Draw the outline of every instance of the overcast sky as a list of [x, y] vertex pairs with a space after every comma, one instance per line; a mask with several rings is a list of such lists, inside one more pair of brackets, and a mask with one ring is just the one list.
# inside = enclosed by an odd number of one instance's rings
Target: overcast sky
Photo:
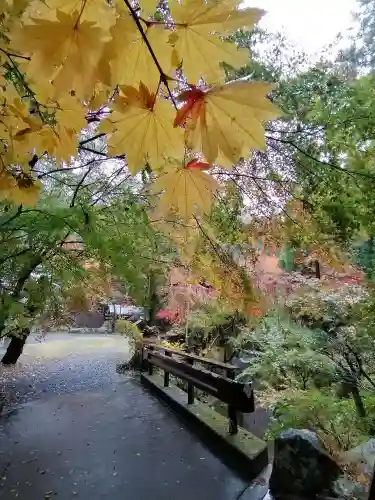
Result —
[[321, 51], [323, 47], [333, 41], [338, 32], [345, 31], [349, 26], [351, 22], [351, 12], [356, 8], [356, 0], [245, 0], [244, 3], [247, 6], [261, 7], [268, 12], [261, 22], [263, 27], [273, 31], [284, 31], [288, 36], [292, 40], [308, 53], [313, 54]]

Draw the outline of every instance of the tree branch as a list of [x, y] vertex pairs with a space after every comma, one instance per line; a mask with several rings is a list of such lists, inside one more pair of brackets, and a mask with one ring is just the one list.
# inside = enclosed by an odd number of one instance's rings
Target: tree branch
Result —
[[352, 176], [356, 175], [371, 179], [375, 181], [375, 176], [364, 172], [359, 172], [351, 170], [346, 168], [342, 168], [339, 166], [333, 163], [320, 160], [310, 154], [292, 141], [273, 137], [267, 136], [265, 138], [286, 144], [290, 145], [302, 154], [315, 162], [339, 171], [342, 173]]
[[99, 138], [103, 137], [107, 134], [103, 133], [99, 133], [90, 138], [83, 140], [79, 142], [79, 147], [80, 147]]
[[2, 228], [6, 225], [8, 224], [19, 216], [22, 212], [22, 205], [19, 205], [17, 209], [17, 212], [3, 223], [0, 226], [0, 228]]
[[74, 206], [76, 199], [76, 198], [81, 187], [86, 178], [91, 171], [91, 168], [88, 168], [88, 169], [82, 177], [80, 181], [78, 183], [74, 191], [72, 199], [70, 204], [70, 208], [74, 207]]
[[176, 110], [178, 109], [173, 95], [170, 89], [168, 82], [169, 78], [164, 72], [153, 50], [144, 30], [140, 20], [135, 10], [131, 5], [130, 0], [124, 0], [124, 1], [130, 12], [132, 17], [135, 22], [140, 33], [156, 66], [160, 74], [160, 79], [165, 86]]

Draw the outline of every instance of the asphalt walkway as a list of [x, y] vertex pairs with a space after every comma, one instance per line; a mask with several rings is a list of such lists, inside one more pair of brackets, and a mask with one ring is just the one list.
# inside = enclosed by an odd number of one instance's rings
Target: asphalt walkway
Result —
[[141, 387], [134, 377], [115, 374], [116, 363], [127, 356], [122, 339], [104, 338], [64, 336], [38, 345], [30, 343], [19, 367], [3, 370], [0, 379], [4, 391], [10, 388], [18, 393], [16, 401], [11, 401], [0, 419], [0, 499], [37, 500], [49, 499], [118, 500], [227, 500], [250, 499], [247, 485], [205, 448], [171, 411]]

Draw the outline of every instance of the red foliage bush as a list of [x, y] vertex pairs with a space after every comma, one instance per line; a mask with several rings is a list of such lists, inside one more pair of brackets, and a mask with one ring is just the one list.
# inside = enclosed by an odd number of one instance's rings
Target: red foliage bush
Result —
[[161, 309], [156, 315], [156, 319], [164, 322], [171, 325], [180, 322], [181, 318], [180, 311], [176, 310], [166, 309]]

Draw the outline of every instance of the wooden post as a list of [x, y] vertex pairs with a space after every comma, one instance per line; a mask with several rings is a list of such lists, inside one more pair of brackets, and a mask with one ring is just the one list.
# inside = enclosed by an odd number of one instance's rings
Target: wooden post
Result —
[[[237, 414], [236, 410], [232, 406], [228, 405], [228, 411], [229, 429], [229, 433], [230, 435], [234, 435], [238, 433], [238, 418], [239, 414]], [[235, 378], [235, 372], [233, 369], [230, 369], [226, 370], [226, 376], [232, 380], [236, 379]], [[242, 415], [240, 418], [241, 419]]]
[[[188, 404], [193, 404], [194, 402], [194, 386], [192, 383], [188, 383]], [[193, 359], [187, 359], [188, 364], [193, 365], [194, 363]]]
[[228, 409], [229, 429], [229, 433], [230, 435], [234, 435], [238, 433], [238, 428], [237, 413], [235, 409], [232, 406], [228, 405]]
[[153, 366], [151, 362], [149, 360], [148, 363], [148, 375], [152, 376], [153, 374]]
[[[165, 371], [164, 372], [164, 387], [169, 387], [169, 384], [170, 376], [169, 372]], [[170, 352], [166, 351], [165, 350], [165, 355], [170, 357], [173, 355]]]

